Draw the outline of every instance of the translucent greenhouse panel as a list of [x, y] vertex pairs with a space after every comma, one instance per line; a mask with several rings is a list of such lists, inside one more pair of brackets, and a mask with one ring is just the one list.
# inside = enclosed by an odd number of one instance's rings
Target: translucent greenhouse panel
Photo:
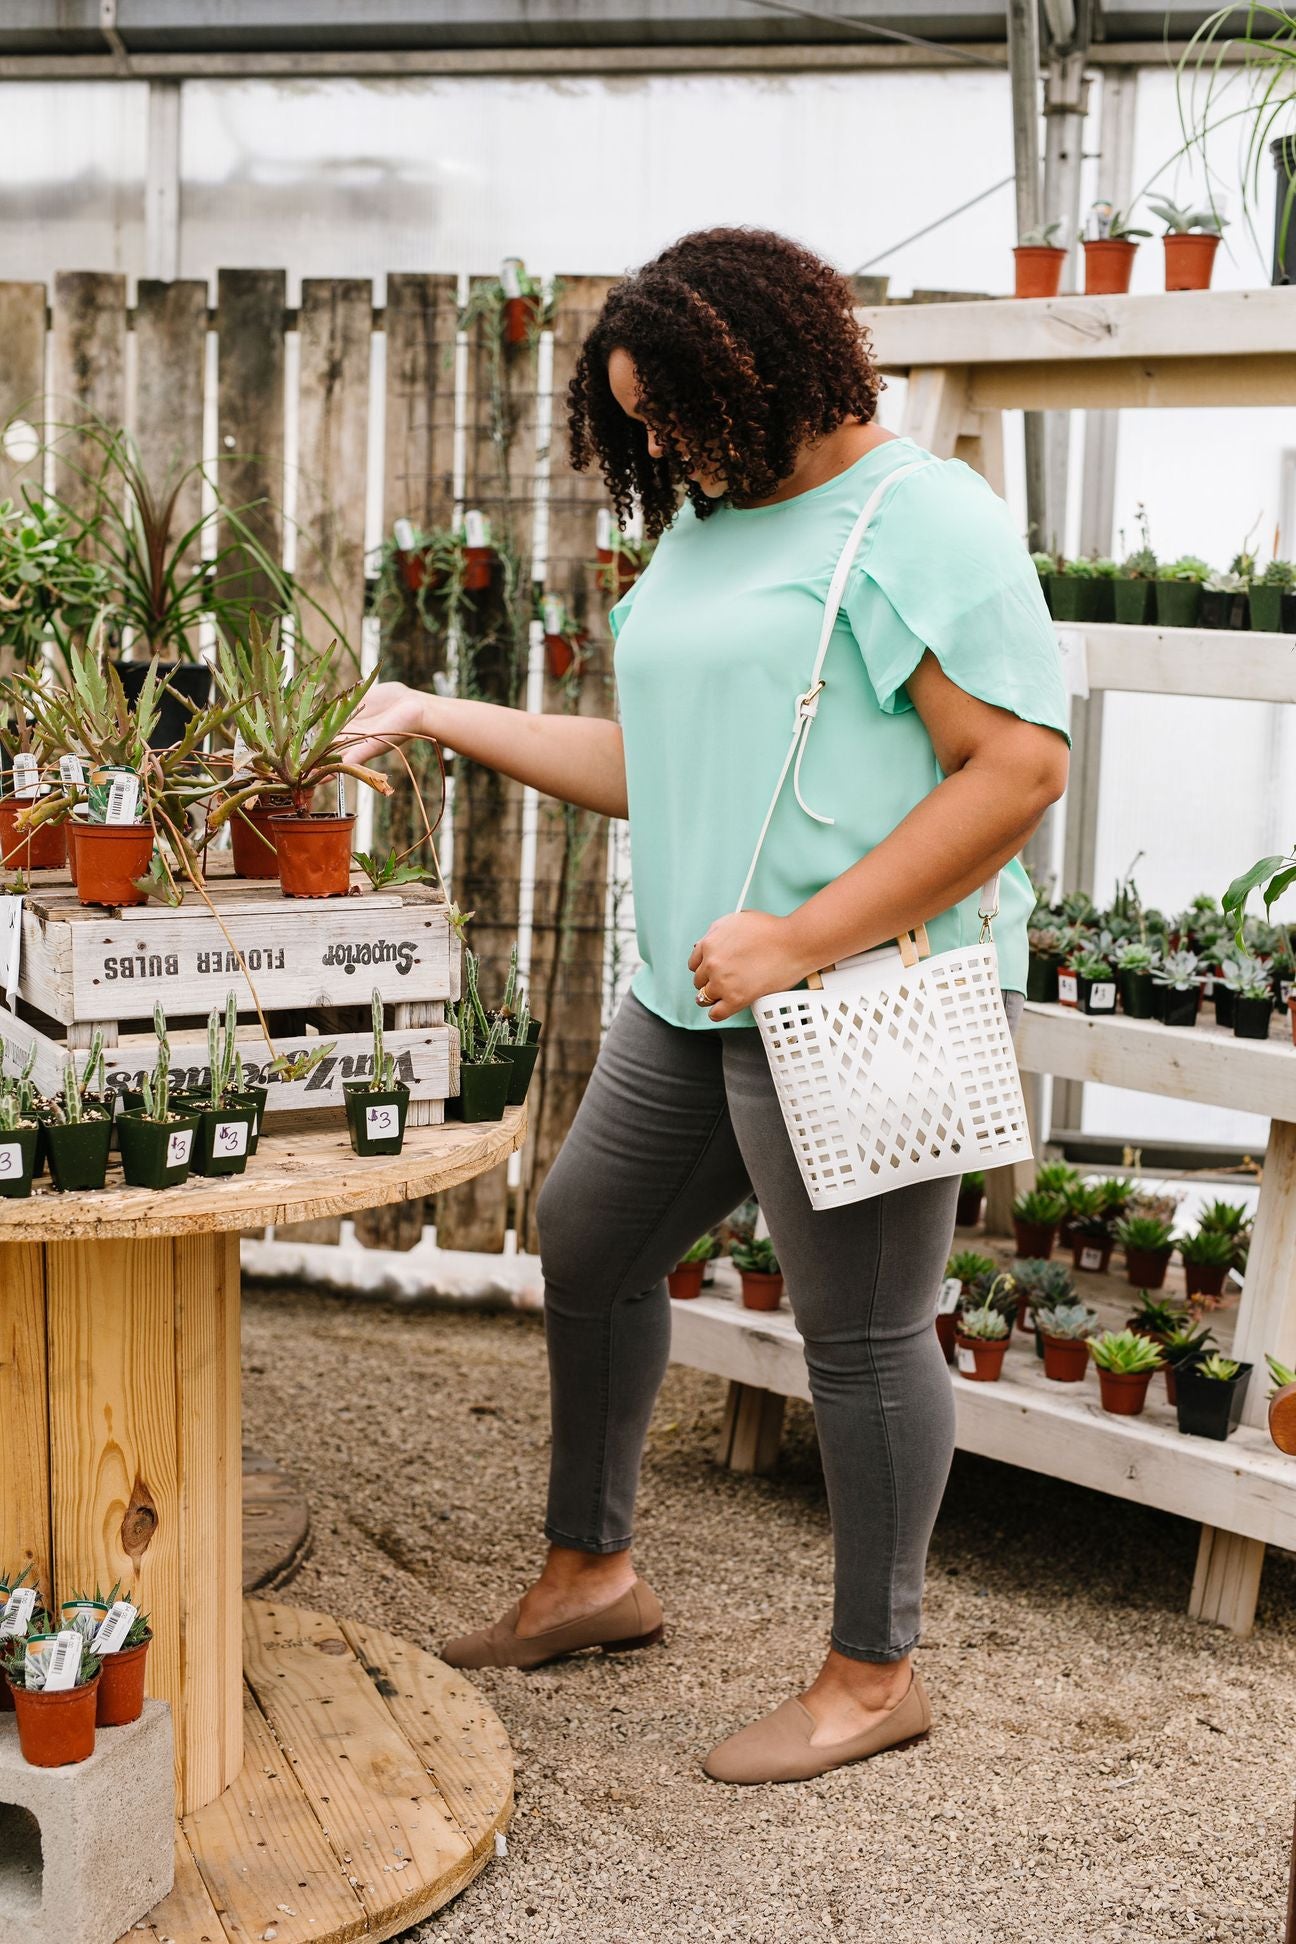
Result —
[[89, 270], [141, 275], [144, 267], [144, 188], [147, 144], [148, 92], [146, 83], [0, 82], [0, 276], [10, 280], [51, 282], [56, 271]]

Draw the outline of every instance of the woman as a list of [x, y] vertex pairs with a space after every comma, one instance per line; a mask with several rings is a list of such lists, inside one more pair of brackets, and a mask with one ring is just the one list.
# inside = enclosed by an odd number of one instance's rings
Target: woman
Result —
[[[428, 735], [549, 795], [629, 821], [641, 969], [609, 1032], [577, 1116], [538, 1200], [554, 1427], [545, 1562], [538, 1577], [501, 1621], [442, 1650], [453, 1666], [533, 1666], [583, 1647], [646, 1646], [661, 1636], [662, 1609], [631, 1563], [632, 1517], [642, 1444], [669, 1350], [668, 1269], [754, 1188], [767, 1221], [805, 1348], [835, 1536], [836, 1576], [831, 1649], [807, 1690], [709, 1753], [706, 1773], [733, 1782], [801, 1779], [926, 1733], [931, 1714], [912, 1666], [927, 1546], [952, 1457], [954, 1400], [932, 1319], [953, 1229], [957, 1179], [923, 1183], [844, 1208], [813, 1212], [792, 1156], [750, 1002], [926, 920], [934, 951], [977, 937], [977, 889], [1002, 866], [999, 959], [1011, 1019], [1025, 985], [1025, 930], [1033, 894], [1016, 854], [1066, 784], [1066, 706], [1056, 647], [1034, 569], [1000, 499], [961, 462], [939, 461], [873, 423], [879, 382], [844, 279], [802, 247], [771, 233], [716, 229], [688, 236], [613, 289], [584, 346], [568, 397], [573, 464], [600, 468], [619, 518], [637, 503], [658, 546], [646, 573], [612, 611], [620, 722], [522, 712], [380, 685], [359, 724], [374, 741]], [[848, 579], [800, 787], [816, 823], [784, 792], [765, 841], [750, 910], [732, 914], [815, 653], [828, 581], [858, 513], [877, 488], [903, 471], [883, 495]]]

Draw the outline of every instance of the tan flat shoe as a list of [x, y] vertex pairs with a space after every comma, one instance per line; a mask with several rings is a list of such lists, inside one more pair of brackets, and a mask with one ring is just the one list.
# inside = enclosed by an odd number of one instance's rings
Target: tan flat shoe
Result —
[[711, 1779], [739, 1784], [808, 1780], [844, 1765], [924, 1737], [931, 1727], [931, 1712], [921, 1680], [916, 1672], [906, 1693], [881, 1721], [857, 1737], [830, 1744], [811, 1745], [815, 1719], [798, 1699], [789, 1699], [767, 1716], [747, 1726], [714, 1748], [701, 1765]]
[[632, 1650], [656, 1644], [663, 1634], [663, 1613], [657, 1597], [644, 1582], [638, 1581], [615, 1601], [589, 1615], [535, 1635], [520, 1637], [516, 1631], [520, 1601], [491, 1627], [446, 1642], [439, 1657], [452, 1667], [467, 1669], [494, 1667], [532, 1668], [581, 1650], [598, 1647], [606, 1651]]

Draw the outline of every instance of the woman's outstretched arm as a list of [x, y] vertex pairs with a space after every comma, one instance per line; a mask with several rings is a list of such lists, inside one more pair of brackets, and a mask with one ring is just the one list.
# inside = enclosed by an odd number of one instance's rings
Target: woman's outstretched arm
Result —
[[347, 732], [361, 739], [349, 745], [348, 759], [362, 763], [402, 742], [431, 737], [457, 753], [552, 797], [607, 816], [625, 818], [629, 812], [622, 731], [615, 722], [601, 718], [530, 712], [497, 704], [425, 693], [398, 682], [375, 684]]

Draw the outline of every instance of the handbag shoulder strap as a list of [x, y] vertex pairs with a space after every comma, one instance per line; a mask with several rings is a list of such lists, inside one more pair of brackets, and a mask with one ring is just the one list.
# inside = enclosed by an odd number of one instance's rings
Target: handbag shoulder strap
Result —
[[[839, 556], [827, 591], [819, 640], [808, 689], [796, 697], [792, 737], [781, 768], [756, 843], [735, 911], [744, 909], [780, 796], [791, 769], [795, 796], [799, 807], [818, 824], [830, 825], [835, 821], [812, 810], [802, 796], [800, 785], [801, 765], [821, 696], [826, 687], [823, 671], [849, 573], [862, 539], [884, 497], [899, 480], [932, 462], [921, 458], [896, 468], [878, 484], [858, 515]], [[983, 921], [983, 939], [998, 908], [998, 870], [983, 886], [978, 912]]]

